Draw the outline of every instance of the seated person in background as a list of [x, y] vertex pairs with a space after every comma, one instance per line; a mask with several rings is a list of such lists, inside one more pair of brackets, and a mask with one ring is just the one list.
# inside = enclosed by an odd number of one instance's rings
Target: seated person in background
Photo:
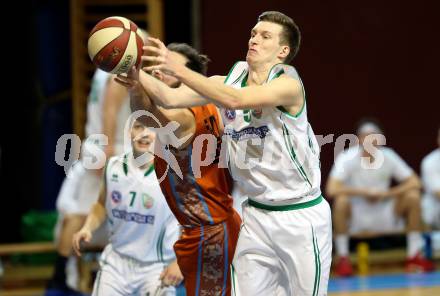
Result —
[[423, 218], [424, 222], [430, 226], [435, 229], [440, 229], [440, 128], [439, 126], [437, 140], [438, 147], [424, 158], [421, 165], [421, 173], [425, 194], [422, 203], [423, 214]]
[[[341, 153], [336, 159], [327, 183], [326, 190], [329, 197], [334, 198], [333, 211], [333, 218], [335, 230], [335, 246], [338, 259], [336, 266], [336, 273], [341, 276], [349, 276], [353, 273], [351, 264], [348, 258], [349, 250], [349, 238], [348, 233], [353, 233], [365, 231], [382, 232], [390, 232], [403, 229], [405, 221], [407, 228], [407, 256], [406, 267], [407, 271], [430, 271], [434, 269], [433, 264], [421, 256], [421, 252], [423, 245], [421, 217], [420, 192], [421, 184], [416, 174], [396, 153], [393, 149], [378, 145], [378, 137], [383, 136], [382, 130], [376, 120], [364, 120], [358, 125], [357, 134], [360, 144], [352, 147]], [[394, 187], [390, 187], [393, 179], [399, 184]]]

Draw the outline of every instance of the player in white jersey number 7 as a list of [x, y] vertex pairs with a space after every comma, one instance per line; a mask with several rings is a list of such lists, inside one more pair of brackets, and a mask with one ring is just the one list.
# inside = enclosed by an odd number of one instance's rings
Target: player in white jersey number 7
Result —
[[150, 131], [139, 121], [135, 121], [131, 129], [131, 134], [133, 153], [112, 157], [107, 163], [104, 174], [104, 180], [100, 193], [98, 202], [94, 204], [82, 229], [73, 236], [73, 246], [76, 253], [81, 256], [81, 242], [90, 242], [93, 232], [108, 218], [110, 234], [109, 243], [101, 254], [100, 269], [96, 279], [92, 295], [155, 295], [168, 296], [175, 295], [175, 287], [184, 279], [176, 262], [173, 246], [180, 234], [178, 223], [169, 208], [163, 195], [154, 170], [152, 148], [155, 134]]
[[159, 39], [149, 38], [154, 45], [144, 47], [148, 54], [143, 59], [153, 63], [146, 71], [160, 70], [177, 77], [184, 85], [177, 90], [169, 88], [146, 73], [140, 72], [139, 80], [150, 97], [156, 104], [170, 108], [200, 105], [211, 101], [222, 109], [230, 172], [249, 200], [243, 206], [243, 224], [235, 253], [232, 269], [234, 295], [326, 295], [331, 259], [331, 217], [329, 205], [322, 197], [320, 187], [321, 178], [319, 162], [319, 147], [312, 129], [308, 121], [304, 87], [295, 68], [288, 65], [299, 50], [300, 31], [291, 18], [279, 12], [269, 11], [260, 15], [257, 24], [251, 29], [246, 60], [235, 64], [227, 77], [221, 76], [205, 77], [176, 62]]

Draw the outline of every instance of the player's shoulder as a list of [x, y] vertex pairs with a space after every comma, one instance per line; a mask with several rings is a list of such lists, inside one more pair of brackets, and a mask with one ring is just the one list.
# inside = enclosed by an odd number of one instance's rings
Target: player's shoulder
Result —
[[281, 63], [273, 65], [269, 73], [267, 79], [267, 81], [271, 81], [275, 79], [276, 78], [281, 78], [291, 80], [300, 80], [300, 77], [295, 67], [291, 65]]
[[337, 157], [337, 161], [342, 162], [348, 162], [351, 160], [355, 160], [358, 155], [359, 157], [360, 153], [360, 146], [356, 145], [343, 150], [341, 153], [339, 153]]
[[440, 149], [435, 149], [435, 150], [431, 152], [424, 157], [422, 161], [422, 167], [439, 166], [440, 164]]
[[117, 165], [121, 165], [125, 162], [127, 161], [128, 154], [126, 153], [122, 153], [124, 154], [115, 155], [108, 158], [107, 163], [107, 168], [110, 169], [116, 166]]
[[381, 151], [384, 155], [387, 158], [398, 159], [402, 159], [401, 157], [393, 148], [385, 146], [380, 146], [379, 151]]

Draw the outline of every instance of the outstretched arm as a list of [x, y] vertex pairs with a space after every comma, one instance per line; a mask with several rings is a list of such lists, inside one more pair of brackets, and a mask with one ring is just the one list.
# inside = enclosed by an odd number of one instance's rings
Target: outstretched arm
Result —
[[140, 71], [139, 76], [139, 81], [143, 87], [145, 91], [155, 104], [162, 107], [166, 109], [171, 109], [189, 107], [204, 105], [209, 102], [199, 94], [193, 90], [184, 85], [180, 87], [176, 88], [171, 88], [161, 81], [155, 78], [143, 71]]
[[[139, 82], [139, 76], [144, 72], [133, 69], [128, 73], [128, 77], [120, 75], [117, 76], [116, 81], [128, 88], [130, 96], [130, 103], [132, 111], [146, 110], [155, 117], [149, 116], [143, 116], [138, 119], [144, 124], [149, 127], [158, 128], [165, 126], [172, 122], [177, 122], [178, 126], [175, 132], [175, 136], [180, 139], [188, 136], [188, 140], [179, 147], [174, 148], [184, 148], [189, 144], [195, 131], [195, 121], [193, 113], [188, 108], [172, 109], [166, 109], [158, 106], [151, 100], [149, 95]], [[158, 79], [152, 78], [154, 79], [160, 82]]]
[[[298, 80], [291, 78], [286, 75], [282, 75], [268, 83], [261, 85], [254, 85], [244, 88], [238, 89], [225, 85], [220, 77], [207, 78], [200, 74], [173, 60], [172, 56], [168, 54], [168, 50], [160, 40], [153, 38], [148, 39], [157, 46], [148, 46], [144, 47], [146, 50], [155, 54], [154, 56], [143, 56], [142, 58], [147, 61], [153, 62], [154, 66], [145, 68], [150, 71], [155, 70], [161, 70], [173, 75], [183, 82], [186, 86], [192, 89], [198, 94], [217, 105], [232, 109], [240, 109], [260, 107], [279, 106], [300, 106], [303, 102], [302, 86]], [[186, 105], [186, 101], [181, 103]], [[180, 97], [175, 99], [180, 100]]]
[[117, 126], [117, 120], [115, 120], [124, 102], [127, 98], [128, 93], [126, 89], [117, 83], [111, 78], [109, 78], [106, 87], [103, 103], [103, 114], [102, 118], [103, 124], [103, 132], [108, 138], [108, 144], [105, 150], [107, 159], [114, 154], [114, 148]]

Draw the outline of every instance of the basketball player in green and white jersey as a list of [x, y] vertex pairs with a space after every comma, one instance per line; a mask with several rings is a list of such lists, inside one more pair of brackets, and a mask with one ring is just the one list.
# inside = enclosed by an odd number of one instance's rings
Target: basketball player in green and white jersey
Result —
[[291, 18], [279, 12], [263, 12], [251, 32], [246, 61], [236, 63], [227, 77], [217, 76], [207, 78], [177, 63], [160, 40], [149, 38], [156, 45], [144, 47], [152, 54], [142, 58], [155, 64], [146, 71], [161, 70], [177, 77], [184, 85], [177, 90], [172, 89], [142, 71], [139, 79], [148, 95], [159, 105], [172, 108], [206, 104], [211, 101], [221, 108], [225, 127], [225, 137], [227, 142], [230, 171], [248, 200], [243, 206], [243, 225], [236, 249], [232, 270], [235, 295], [326, 295], [331, 259], [332, 240], [330, 207], [321, 195], [320, 184], [319, 147], [312, 129], [308, 121], [304, 88], [296, 69], [288, 65], [299, 50], [300, 31]]
[[138, 121], [134, 121], [131, 131], [133, 152], [112, 157], [108, 161], [104, 172], [103, 183], [99, 196], [99, 200], [94, 204], [83, 227], [73, 236], [73, 248], [79, 256], [82, 241], [89, 242], [92, 238], [92, 234], [107, 219], [110, 232], [109, 243], [105, 248], [100, 259], [100, 269], [94, 286], [93, 295], [154, 295], [171, 296], [176, 294], [174, 286], [179, 284], [183, 278], [176, 261], [173, 246], [180, 234], [178, 223], [168, 206], [162, 192], [154, 170], [152, 148], [154, 142], [155, 134]]

